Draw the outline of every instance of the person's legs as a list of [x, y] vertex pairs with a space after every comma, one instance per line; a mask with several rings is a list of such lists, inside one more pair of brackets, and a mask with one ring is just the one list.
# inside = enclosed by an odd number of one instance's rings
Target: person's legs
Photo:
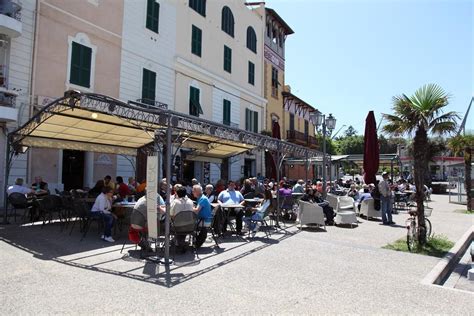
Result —
[[387, 224], [389, 223], [388, 216], [389, 209], [388, 208], [388, 203], [389, 199], [385, 197], [381, 197], [381, 206], [382, 220], [383, 224]]
[[242, 230], [242, 222], [244, 213], [243, 210], [237, 210], [235, 211], [236, 215], [236, 227], [237, 233], [240, 233]]
[[104, 236], [106, 237], [110, 237], [112, 233], [111, 231], [113, 226], [114, 221], [114, 217], [110, 214], [107, 214], [101, 213], [101, 216], [104, 223]]

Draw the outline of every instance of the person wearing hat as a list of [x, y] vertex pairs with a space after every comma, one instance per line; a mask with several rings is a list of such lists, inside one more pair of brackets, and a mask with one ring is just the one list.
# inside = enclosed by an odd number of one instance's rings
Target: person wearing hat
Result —
[[386, 172], [383, 172], [382, 175], [383, 180], [379, 182], [378, 186], [380, 193], [381, 206], [382, 216], [383, 225], [388, 225], [395, 224], [392, 220], [391, 207], [390, 202], [391, 204], [391, 194], [390, 185], [388, 181], [388, 176], [390, 175]]

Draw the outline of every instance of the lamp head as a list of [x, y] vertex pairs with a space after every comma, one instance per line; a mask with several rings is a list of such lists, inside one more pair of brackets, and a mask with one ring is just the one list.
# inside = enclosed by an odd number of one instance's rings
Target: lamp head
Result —
[[326, 122], [326, 128], [331, 131], [334, 130], [334, 129], [336, 125], [336, 119], [331, 115], [333, 114], [329, 114], [329, 115], [326, 119], [325, 124]]
[[310, 113], [309, 117], [312, 122], [314, 126], [318, 127], [322, 125], [324, 119], [324, 115], [320, 112], [319, 111], [315, 111], [311, 113]]

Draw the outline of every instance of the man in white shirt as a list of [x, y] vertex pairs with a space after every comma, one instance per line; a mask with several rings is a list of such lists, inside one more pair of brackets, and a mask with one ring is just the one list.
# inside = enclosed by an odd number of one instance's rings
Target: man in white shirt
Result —
[[391, 204], [391, 191], [390, 186], [388, 182], [388, 173], [384, 171], [382, 175], [383, 179], [383, 180], [379, 182], [379, 185], [378, 185], [380, 193], [382, 217], [383, 225], [388, 225], [395, 224], [392, 220], [391, 207], [390, 202]]
[[21, 178], [17, 178], [14, 185], [8, 187], [7, 192], [8, 196], [9, 195], [13, 193], [20, 193], [25, 195], [34, 193], [34, 191], [33, 190], [23, 186], [23, 179]]
[[[228, 183], [228, 188], [220, 193], [218, 197], [218, 202], [221, 207], [224, 208], [228, 205], [234, 205], [239, 204], [243, 205], [244, 199], [243, 195], [238, 191], [235, 190], [235, 182], [231, 180]], [[242, 222], [244, 213], [243, 208], [233, 208], [232, 212], [235, 213], [236, 223], [236, 230], [238, 235], [243, 235], [242, 231]], [[227, 221], [228, 216], [225, 216], [224, 224], [222, 229], [224, 233], [226, 231]]]

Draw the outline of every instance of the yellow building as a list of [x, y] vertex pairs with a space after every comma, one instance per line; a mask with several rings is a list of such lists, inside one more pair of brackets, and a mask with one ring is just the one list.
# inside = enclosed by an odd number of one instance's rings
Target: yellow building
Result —
[[[313, 107], [296, 96], [292, 94], [290, 86], [285, 84], [285, 45], [286, 37], [294, 33], [288, 24], [272, 9], [266, 7], [265, 11], [264, 60], [264, 96], [267, 100], [266, 119], [265, 125], [268, 133], [272, 136], [287, 140], [287, 141], [311, 148], [315, 150], [318, 146], [314, 133], [314, 127], [309, 118], [310, 113], [316, 111]], [[275, 166], [267, 159], [267, 176], [271, 177], [275, 177]]]

